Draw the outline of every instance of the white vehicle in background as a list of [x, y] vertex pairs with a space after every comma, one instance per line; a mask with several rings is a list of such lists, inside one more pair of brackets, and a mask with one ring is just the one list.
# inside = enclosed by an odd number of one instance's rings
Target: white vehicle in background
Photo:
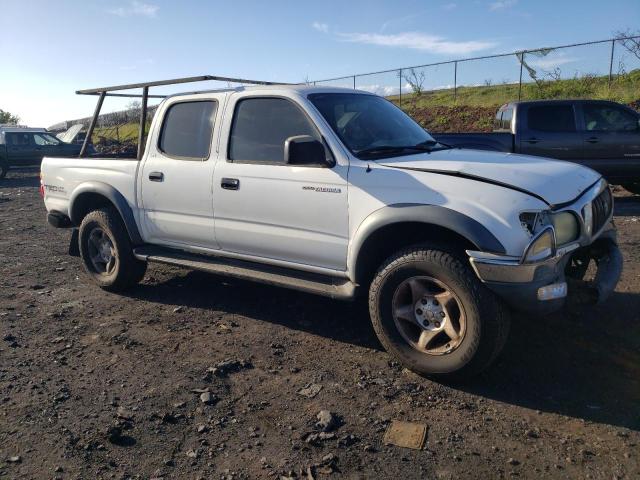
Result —
[[[568, 294], [579, 291], [595, 302], [602, 301], [614, 290], [623, 266], [612, 223], [613, 201], [609, 187], [598, 173], [577, 164], [512, 154], [456, 149], [438, 143], [405, 113], [383, 98], [361, 91], [293, 85], [266, 85], [168, 96], [158, 108], [139, 159], [87, 158], [45, 158], [42, 165], [42, 187], [49, 223], [57, 227], [74, 227], [73, 246], [77, 246], [88, 274], [105, 290], [116, 291], [131, 287], [143, 278], [148, 262], [171, 264], [254, 280], [343, 299], [367, 296], [373, 326], [384, 347], [408, 368], [425, 375], [470, 376], [490, 365], [507, 339], [510, 309], [544, 313], [562, 308]], [[149, 87], [178, 81], [166, 81], [81, 91], [101, 96], [90, 134], [104, 98], [113, 90], [142, 87], [145, 107]], [[591, 259], [599, 268], [593, 281], [581, 282]]]

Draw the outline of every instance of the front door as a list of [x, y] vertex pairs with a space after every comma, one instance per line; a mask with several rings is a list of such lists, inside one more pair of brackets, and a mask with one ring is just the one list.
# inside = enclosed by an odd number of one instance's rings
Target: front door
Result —
[[345, 271], [348, 237], [347, 176], [348, 165], [335, 163], [331, 151], [326, 147], [327, 164], [319, 165], [289, 165], [284, 162], [284, 143], [287, 138], [300, 135], [308, 135], [323, 141], [312, 119], [295, 100], [281, 97], [233, 97], [228, 111], [233, 113], [233, 121], [225, 125], [219, 163], [214, 176], [215, 224], [217, 242], [225, 251], [295, 264]]
[[603, 174], [606, 178], [614, 180], [618, 178], [622, 180], [640, 176], [638, 169], [640, 162], [640, 126], [637, 115], [623, 107], [607, 103], [585, 103], [581, 106], [584, 120], [584, 129], [583, 136], [585, 156], [587, 160], [587, 165]]
[[160, 122], [155, 125], [154, 132], [148, 143], [148, 152], [141, 168], [139, 184], [141, 190], [143, 240], [149, 243], [180, 247], [193, 247], [216, 248], [213, 218], [212, 179], [216, 156], [213, 147], [214, 131], [220, 98], [211, 98], [210, 94], [206, 99], [201, 96], [188, 100], [183, 98], [170, 101], [158, 112]]

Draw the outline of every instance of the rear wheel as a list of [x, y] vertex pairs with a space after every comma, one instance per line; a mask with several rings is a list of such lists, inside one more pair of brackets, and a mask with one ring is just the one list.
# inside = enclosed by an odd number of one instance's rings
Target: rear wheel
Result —
[[2, 159], [0, 159], [0, 179], [6, 178], [5, 177], [9, 170], [9, 165], [7, 161]]
[[138, 260], [134, 256], [130, 241], [125, 227], [117, 211], [112, 207], [93, 211], [86, 215], [80, 226], [79, 233], [79, 242], [80, 252], [86, 271], [101, 288], [110, 291], [120, 291], [132, 286], [142, 280], [146, 271], [146, 263]]
[[400, 252], [390, 258], [379, 270], [370, 288], [369, 302], [370, 312], [374, 328], [384, 347], [406, 367], [420, 374], [460, 378], [477, 374], [491, 364], [503, 347], [508, 334], [509, 322], [509, 312], [500, 300], [480, 282], [467, 264], [453, 253], [436, 246], [413, 247]]
[[631, 183], [623, 184], [622, 186], [628, 191], [634, 194], [639, 195], [640, 195], [640, 182], [634, 182], [636, 183]]

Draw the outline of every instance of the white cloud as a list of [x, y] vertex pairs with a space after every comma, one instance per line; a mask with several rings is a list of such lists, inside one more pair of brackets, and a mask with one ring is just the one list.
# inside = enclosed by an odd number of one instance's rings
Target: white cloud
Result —
[[328, 33], [329, 29], [329, 28], [328, 24], [319, 22], [318, 23], [317, 21], [312, 23], [312, 28], [313, 28], [318, 31], [324, 33]]
[[449, 11], [454, 9], [457, 8], [457, 4], [452, 2], [451, 3], [447, 3], [442, 5], [441, 8], [444, 10]]
[[466, 54], [488, 49], [496, 46], [496, 43], [485, 41], [468, 41], [458, 42], [446, 40], [445, 38], [418, 32], [404, 32], [396, 34], [356, 33], [339, 33], [338, 36], [345, 41], [357, 43], [383, 46], [407, 48], [441, 54]]
[[550, 55], [546, 57], [532, 59], [533, 55], [529, 54], [525, 55], [525, 60], [528, 65], [539, 68], [543, 70], [551, 70], [562, 65], [578, 61], [580, 59], [576, 58], [567, 56], [561, 53], [554, 56]]
[[149, 4], [140, 2], [136, 0], [133, 0], [128, 7], [120, 7], [113, 9], [108, 10], [108, 13], [119, 16], [124, 17], [132, 16], [136, 15], [141, 16], [145, 16], [150, 18], [155, 17], [157, 12], [159, 8], [157, 5]]
[[510, 8], [514, 6], [518, 3], [518, 0], [497, 0], [489, 5], [489, 9], [493, 11], [498, 10], [500, 10]]

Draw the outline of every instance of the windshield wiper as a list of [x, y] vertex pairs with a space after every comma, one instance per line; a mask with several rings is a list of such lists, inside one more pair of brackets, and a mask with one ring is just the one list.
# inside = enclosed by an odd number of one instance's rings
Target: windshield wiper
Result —
[[384, 145], [366, 148], [354, 152], [358, 155], [374, 155], [378, 153], [386, 153], [397, 152], [406, 150], [423, 151], [431, 151], [433, 146], [434, 146], [438, 143], [433, 140], [429, 140], [413, 145], [402, 145], [398, 146], [390, 145]]

